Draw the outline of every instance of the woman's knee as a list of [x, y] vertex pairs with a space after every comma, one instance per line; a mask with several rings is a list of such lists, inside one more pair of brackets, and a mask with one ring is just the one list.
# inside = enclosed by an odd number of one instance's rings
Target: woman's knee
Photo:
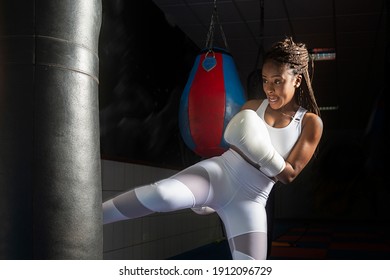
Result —
[[184, 184], [177, 180], [173, 179], [165, 179], [156, 183], [138, 188], [134, 191], [139, 201], [146, 207], [156, 212], [167, 212], [187, 208], [193, 207], [195, 204], [195, 200], [194, 196], [190, 190]]

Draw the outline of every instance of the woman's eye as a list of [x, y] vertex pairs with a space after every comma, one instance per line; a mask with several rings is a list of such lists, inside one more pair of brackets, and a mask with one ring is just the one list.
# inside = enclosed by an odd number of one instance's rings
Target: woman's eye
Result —
[[279, 80], [275, 80], [274, 83], [278, 85], [279, 84], [282, 82]]
[[263, 79], [262, 78], [263, 84], [266, 84], [267, 82], [267, 80]]

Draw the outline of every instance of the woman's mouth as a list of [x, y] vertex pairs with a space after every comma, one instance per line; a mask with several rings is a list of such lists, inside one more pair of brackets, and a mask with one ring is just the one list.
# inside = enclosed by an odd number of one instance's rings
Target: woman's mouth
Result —
[[268, 99], [270, 103], [274, 103], [277, 102], [278, 98], [274, 96], [268, 96]]

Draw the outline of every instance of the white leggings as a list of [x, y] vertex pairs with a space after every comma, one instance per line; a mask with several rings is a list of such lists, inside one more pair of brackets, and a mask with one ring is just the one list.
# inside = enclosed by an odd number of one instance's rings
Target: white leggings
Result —
[[126, 192], [103, 203], [103, 216], [104, 224], [122, 220], [140, 217], [156, 212], [165, 212], [196, 207], [207, 206], [215, 209], [224, 224], [233, 259], [265, 259], [267, 252], [267, 225], [265, 207], [268, 196], [275, 182], [253, 167], [232, 150], [228, 150], [223, 155], [202, 161], [182, 171], [171, 177], [152, 184], [136, 188]]

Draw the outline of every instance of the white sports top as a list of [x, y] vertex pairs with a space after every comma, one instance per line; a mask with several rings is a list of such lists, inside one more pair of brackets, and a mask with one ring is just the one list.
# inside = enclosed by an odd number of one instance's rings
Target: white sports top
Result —
[[269, 103], [267, 99], [265, 99], [256, 111], [260, 118], [262, 118], [266, 124], [267, 129], [268, 129], [272, 144], [278, 153], [285, 159], [287, 158], [292, 149], [299, 137], [301, 133], [302, 122], [304, 115], [307, 111], [305, 108], [299, 107], [292, 120], [286, 127], [280, 128], [275, 128], [269, 125], [265, 122], [264, 115], [266, 109]]

